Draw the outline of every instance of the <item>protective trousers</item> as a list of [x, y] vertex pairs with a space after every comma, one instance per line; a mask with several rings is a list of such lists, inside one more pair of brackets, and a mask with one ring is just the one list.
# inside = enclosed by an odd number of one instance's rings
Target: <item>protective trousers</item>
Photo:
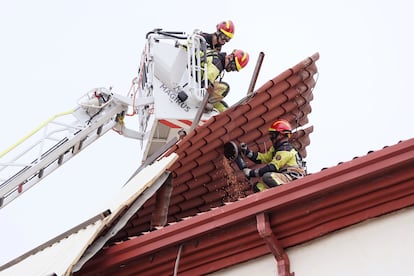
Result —
[[208, 90], [210, 95], [209, 96], [208, 102], [209, 106], [214, 108], [218, 110], [220, 112], [222, 112], [228, 108], [228, 107], [227, 103], [223, 101], [223, 99], [228, 93], [230, 89], [230, 86], [225, 82], [218, 82], [218, 81], [213, 83], [212, 87], [213, 88]]
[[293, 180], [293, 179], [290, 175], [282, 173], [270, 172], [266, 173], [262, 176], [262, 179], [264, 183], [260, 182], [257, 182], [253, 187], [253, 191], [256, 192], [262, 191], [272, 187], [275, 187], [284, 184]]

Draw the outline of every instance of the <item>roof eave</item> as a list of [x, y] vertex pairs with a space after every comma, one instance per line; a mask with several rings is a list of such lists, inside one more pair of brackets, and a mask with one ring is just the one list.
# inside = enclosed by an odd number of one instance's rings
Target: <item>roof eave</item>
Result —
[[[272, 229], [285, 248], [309, 241], [323, 235], [373, 217], [388, 213], [414, 204], [414, 138], [398, 144], [308, 176], [287, 185], [248, 196], [248, 197], [179, 222], [102, 250], [96, 257], [86, 264], [85, 271], [91, 271], [104, 269], [117, 271], [120, 267], [135, 269], [147, 266], [160, 271], [169, 271], [174, 263], [179, 244], [189, 245], [181, 258], [180, 273], [189, 272], [194, 273], [203, 269], [203, 273], [210, 272], [259, 256], [270, 253], [263, 241], [258, 235], [256, 227], [256, 214], [269, 213]], [[237, 244], [238, 253], [224, 248], [236, 239], [242, 244]], [[225, 256], [217, 258], [217, 254], [208, 253], [211, 246], [220, 252], [230, 252]], [[162, 260], [154, 261], [155, 256], [163, 255]], [[217, 243], [218, 237], [226, 242]], [[191, 257], [191, 265], [185, 261]], [[201, 246], [206, 249], [200, 250]]]

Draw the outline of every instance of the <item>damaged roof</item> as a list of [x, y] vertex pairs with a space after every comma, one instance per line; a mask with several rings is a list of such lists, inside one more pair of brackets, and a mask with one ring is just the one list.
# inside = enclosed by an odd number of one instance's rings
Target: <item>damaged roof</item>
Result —
[[247, 196], [252, 193], [251, 188], [241, 171], [233, 169], [224, 157], [223, 152], [223, 145], [229, 141], [246, 142], [252, 150], [264, 150], [270, 147], [270, 142], [267, 138], [268, 128], [273, 121], [279, 118], [283, 118], [289, 121], [294, 129], [292, 142], [304, 158], [306, 155], [306, 148], [310, 143], [309, 135], [313, 130], [313, 126], [306, 126], [308, 122], [308, 115], [311, 111], [310, 103], [313, 99], [313, 90], [318, 72], [316, 62], [319, 58], [319, 54], [315, 53], [266, 83], [250, 95], [224, 112], [211, 118], [204, 124], [197, 128], [168, 150], [167, 156], [173, 152], [179, 155], [178, 159], [170, 169], [173, 175], [172, 184], [172, 191], [164, 189], [145, 203], [143, 207], [134, 215], [128, 223], [109, 243], [116, 243], [163, 225], [179, 221], [185, 217], [189, 217]]
[[[132, 259], [138, 258], [156, 250], [157, 243], [152, 242], [148, 251], [142, 246], [139, 254], [124, 256], [115, 256], [110, 253], [113, 264], [103, 265], [101, 258], [110, 252], [116, 252], [132, 241], [138, 242], [154, 237], [162, 238], [163, 233], [176, 228], [180, 229], [184, 222], [189, 221], [208, 213], [208, 221], [214, 221], [213, 226], [219, 223], [214, 212], [222, 212], [232, 202], [243, 205], [259, 195], [252, 195], [251, 187], [241, 171], [237, 169], [223, 157], [223, 145], [230, 141], [247, 143], [252, 150], [263, 151], [271, 146], [267, 137], [268, 127], [274, 120], [283, 118], [289, 121], [295, 130], [291, 140], [303, 157], [307, 156], [306, 148], [310, 143], [309, 136], [314, 128], [308, 124], [308, 116], [311, 111], [311, 103], [318, 73], [316, 62], [320, 55], [316, 53], [282, 73], [224, 112], [210, 119], [183, 138], [169, 149], [164, 155], [178, 154], [178, 158], [169, 169], [171, 175], [168, 181], [135, 212], [127, 216], [121, 214], [118, 222], [122, 220], [122, 216], [127, 217], [121, 227], [116, 227], [117, 231], [111, 231], [111, 225], [107, 225], [107, 229], [101, 233], [98, 246], [94, 243], [94, 250], [88, 250], [89, 257], [82, 261], [87, 263], [83, 266], [79, 265], [75, 273], [85, 274], [89, 271], [101, 271], [98, 273], [120, 272], [125, 265], [123, 258], [128, 262]], [[143, 264], [139, 261], [144, 270], [139, 270], [139, 274], [146, 273]], [[175, 254], [177, 248], [170, 248]], [[230, 213], [229, 221], [234, 219]], [[241, 208], [250, 208], [249, 204]], [[151, 261], [146, 265], [153, 266]], [[272, 204], [265, 200], [264, 204]]]
[[[289, 260], [283, 249], [300, 244], [356, 223], [414, 205], [414, 138], [337, 165], [276, 188], [253, 194], [243, 174], [223, 157], [223, 145], [229, 141], [246, 142], [252, 150], [264, 150], [270, 146], [265, 139], [268, 125], [275, 120], [275, 116], [286, 119], [295, 127], [294, 144], [305, 157], [306, 149], [310, 142], [309, 136], [314, 127], [307, 125], [315, 79], [318, 73], [315, 62], [320, 58], [316, 53], [268, 82], [252, 94], [231, 108], [211, 119], [188, 135], [166, 152], [165, 156], [178, 153], [178, 158], [169, 168], [171, 175], [158, 191], [135, 212], [131, 212], [132, 207], [125, 207], [125, 212], [106, 228], [89, 247], [73, 270], [69, 269], [67, 273], [75, 275], [172, 275], [175, 269], [181, 275], [202, 275], [271, 253], [285, 265], [277, 266], [289, 275]], [[91, 253], [93, 248], [98, 248], [97, 253]], [[123, 227], [114, 227], [115, 223]]]
[[[213, 117], [203, 124], [195, 129], [168, 150], [163, 156], [168, 156], [173, 153], [178, 154], [178, 159], [169, 169], [172, 175], [171, 181], [167, 183], [138, 210], [128, 221], [125, 226], [105, 243], [106, 248], [116, 247], [128, 240], [148, 235], [148, 233], [166, 225], [177, 223], [182, 220], [244, 198], [252, 193], [251, 187], [241, 171], [234, 169], [223, 156], [223, 145], [229, 141], [244, 142], [248, 144], [252, 150], [264, 150], [270, 147], [270, 142], [267, 138], [268, 127], [274, 120], [283, 118], [289, 121], [295, 130], [292, 139], [293, 143], [303, 157], [306, 157], [306, 148], [310, 143], [309, 135], [313, 130], [313, 126], [307, 126], [308, 120], [308, 115], [311, 111], [310, 103], [313, 98], [313, 90], [318, 72], [316, 62], [319, 58], [319, 54], [315, 53], [266, 83], [241, 101], [225, 111]], [[84, 273], [82, 268], [78, 273]]]

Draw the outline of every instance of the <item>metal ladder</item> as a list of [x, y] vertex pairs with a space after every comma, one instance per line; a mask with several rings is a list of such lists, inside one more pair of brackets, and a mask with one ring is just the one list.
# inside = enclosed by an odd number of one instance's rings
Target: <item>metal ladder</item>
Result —
[[0, 208], [2, 208], [40, 181], [87, 146], [92, 143], [112, 128], [117, 127], [123, 129], [121, 118], [128, 108], [128, 102], [115, 97], [111, 94], [104, 94], [107, 98], [105, 102], [98, 103], [96, 99], [89, 97], [90, 103], [79, 103], [78, 107], [70, 111], [58, 114], [46, 121], [15, 144], [0, 154]]

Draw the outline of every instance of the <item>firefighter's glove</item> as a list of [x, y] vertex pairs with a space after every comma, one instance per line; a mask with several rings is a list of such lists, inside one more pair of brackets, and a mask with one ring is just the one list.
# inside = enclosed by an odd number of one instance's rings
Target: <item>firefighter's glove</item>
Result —
[[249, 158], [253, 157], [253, 152], [248, 148], [247, 144], [242, 142], [241, 144], [240, 142], [240, 150], [243, 154]]
[[250, 174], [251, 170], [250, 168], [245, 168], [244, 167], [243, 172], [247, 178], [250, 178]]
[[243, 172], [247, 178], [253, 177], [257, 177], [259, 176], [258, 171], [258, 169], [255, 169], [253, 170], [249, 168], [245, 168], [244, 167]]

